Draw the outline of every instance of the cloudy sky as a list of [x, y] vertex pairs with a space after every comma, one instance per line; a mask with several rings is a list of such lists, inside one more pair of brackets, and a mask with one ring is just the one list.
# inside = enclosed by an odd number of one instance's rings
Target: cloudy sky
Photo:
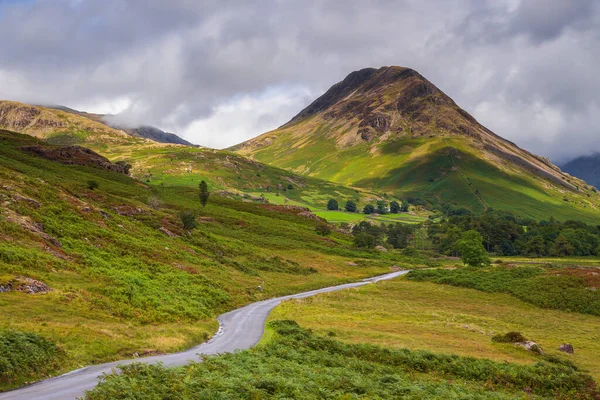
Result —
[[559, 162], [574, 156], [600, 150], [600, 0], [273, 0], [267, 1], [185, 0], [0, 0], [0, 86], [3, 98], [41, 104], [60, 104], [92, 112], [118, 113], [122, 122], [151, 124], [176, 133], [194, 143], [220, 148], [232, 145], [283, 124], [333, 84], [355, 69], [388, 65], [409, 66], [419, 71], [489, 128], [521, 146]]

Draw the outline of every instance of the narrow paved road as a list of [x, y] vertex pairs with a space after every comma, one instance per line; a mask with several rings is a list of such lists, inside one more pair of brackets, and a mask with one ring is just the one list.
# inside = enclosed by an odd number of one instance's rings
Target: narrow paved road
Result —
[[110, 372], [115, 366], [137, 362], [155, 363], [161, 362], [169, 366], [175, 366], [184, 365], [191, 361], [199, 361], [199, 354], [216, 354], [230, 352], [241, 349], [247, 349], [257, 344], [263, 335], [267, 317], [271, 310], [285, 300], [303, 298], [322, 293], [331, 292], [349, 288], [353, 288], [380, 281], [395, 278], [409, 271], [399, 271], [351, 283], [257, 302], [221, 315], [218, 319], [220, 323], [220, 328], [216, 335], [209, 341], [183, 352], [165, 355], [119, 361], [82, 368], [57, 377], [48, 379], [10, 392], [0, 393], [0, 399], [21, 400], [27, 400], [38, 399], [51, 400], [75, 399], [84, 395], [85, 391], [93, 388], [98, 382], [98, 378], [101, 374]]

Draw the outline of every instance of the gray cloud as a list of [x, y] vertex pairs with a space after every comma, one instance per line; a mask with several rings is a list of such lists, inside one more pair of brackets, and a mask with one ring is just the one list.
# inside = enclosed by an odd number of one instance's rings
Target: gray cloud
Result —
[[417, 69], [491, 129], [529, 149], [558, 160], [600, 149], [596, 124], [600, 117], [600, 84], [595, 70], [600, 61], [600, 10], [596, 1], [514, 0], [406, 0], [272, 1], [254, 2], [239, 1], [147, 0], [35, 0], [26, 2], [0, 2], [0, 52], [0, 85], [6, 98], [38, 103], [54, 103], [98, 109], [124, 108], [119, 117], [124, 122], [152, 124], [181, 134], [193, 142], [220, 147], [228, 146], [286, 122], [305, 105], [351, 71], [368, 66], [403, 65]]

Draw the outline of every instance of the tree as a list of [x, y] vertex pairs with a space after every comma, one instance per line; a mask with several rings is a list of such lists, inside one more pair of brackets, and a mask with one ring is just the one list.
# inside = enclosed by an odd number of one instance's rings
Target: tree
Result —
[[552, 252], [551, 250], [552, 255], [563, 256], [568, 256], [573, 255], [575, 249], [566, 236], [560, 233], [559, 236], [555, 240], [552, 246]]
[[337, 200], [332, 198], [328, 201], [327, 208], [329, 210], [338, 210], [339, 208], [339, 206]]
[[196, 218], [196, 216], [194, 212], [190, 210], [185, 210], [180, 213], [180, 218], [183, 224], [183, 225], [186, 230], [190, 230], [194, 229], [197, 225]]
[[545, 254], [546, 247], [544, 239], [541, 235], [536, 235], [527, 242], [525, 246], [525, 251], [527, 255], [534, 256], [541, 256]]
[[320, 224], [315, 227], [315, 229], [316, 233], [324, 237], [330, 235], [332, 231], [328, 224]]
[[199, 185], [199, 198], [202, 205], [204, 207], [206, 206], [210, 194], [208, 190], [208, 186], [206, 182], [202, 180]]
[[378, 200], [377, 203], [377, 208], [376, 210], [378, 214], [386, 214], [387, 212], [387, 202], [384, 200]]
[[399, 212], [401, 209], [401, 208], [400, 204], [396, 201], [395, 200], [391, 202], [390, 203], [390, 207], [389, 205], [390, 211], [390, 212], [395, 214]]
[[461, 239], [456, 242], [456, 247], [460, 254], [462, 262], [466, 265], [474, 267], [487, 266], [491, 263], [489, 256], [483, 245], [483, 239], [480, 233], [474, 230], [470, 230], [465, 232], [461, 235]]
[[375, 238], [367, 233], [358, 233], [354, 238], [354, 243], [356, 247], [361, 248], [374, 248], [375, 246]]
[[356, 212], [357, 208], [357, 206], [355, 202], [351, 200], [349, 200], [346, 202], [345, 209], [347, 212]]
[[403, 200], [402, 202], [401, 209], [402, 212], [408, 212], [409, 210], [409, 206], [410, 206], [408, 201], [407, 200]]
[[375, 208], [372, 204], [368, 204], [364, 206], [363, 211], [364, 214], [370, 214], [374, 213], [375, 209]]

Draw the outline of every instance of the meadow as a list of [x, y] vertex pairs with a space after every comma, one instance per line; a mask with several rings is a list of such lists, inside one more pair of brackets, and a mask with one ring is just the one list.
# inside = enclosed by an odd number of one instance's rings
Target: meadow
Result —
[[[330, 336], [347, 343], [369, 343], [392, 348], [428, 351], [529, 365], [540, 361], [540, 356], [510, 344], [496, 343], [491, 340], [494, 335], [515, 331], [521, 332], [525, 337], [538, 343], [542, 347], [545, 354], [575, 363], [583, 371], [589, 372], [596, 380], [600, 379], [600, 361], [597, 356], [600, 352], [600, 316], [540, 308], [522, 301], [509, 294], [488, 292], [427, 282], [418, 282], [401, 278], [353, 290], [321, 295], [305, 299], [288, 301], [274, 309], [269, 318], [273, 320], [284, 319], [293, 319], [302, 326], [313, 330], [316, 334]], [[576, 354], [570, 355], [558, 351], [558, 347], [565, 343], [573, 344]]]

